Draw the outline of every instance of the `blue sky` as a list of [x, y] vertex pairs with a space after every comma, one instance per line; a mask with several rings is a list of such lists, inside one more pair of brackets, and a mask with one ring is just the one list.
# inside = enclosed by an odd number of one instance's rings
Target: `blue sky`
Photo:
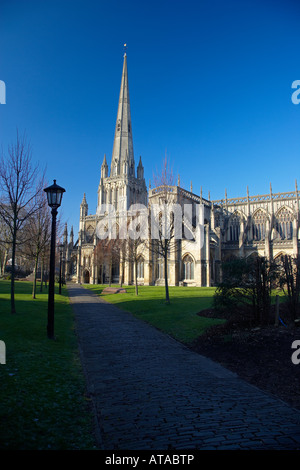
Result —
[[204, 198], [210, 190], [211, 199], [223, 198], [227, 187], [228, 197], [244, 196], [248, 184], [251, 195], [268, 193], [270, 181], [274, 192], [294, 190], [295, 178], [300, 183], [299, 161], [300, 149], [300, 107], [291, 102], [292, 82], [300, 79], [299, 45], [300, 41], [300, 2], [289, 0], [218, 0], [200, 1], [154, 0], [146, 2], [132, 0], [66, 1], [0, 0], [0, 79], [6, 83], [6, 105], [0, 105], [0, 144], [5, 151], [16, 136], [16, 129], [25, 132], [32, 145], [33, 160], [40, 163], [41, 168], [47, 166], [47, 177], [50, 184], [54, 178], [66, 189], [61, 210], [63, 220], [74, 226], [75, 238], [78, 231], [80, 204], [85, 191], [91, 214], [95, 213], [101, 164], [105, 153], [109, 162], [111, 157], [124, 52], [123, 44], [127, 43], [128, 68], [135, 160], [142, 156], [147, 184], [167, 153], [175, 174], [180, 174], [181, 186], [189, 189], [192, 180], [194, 193], [199, 194], [202, 185]]

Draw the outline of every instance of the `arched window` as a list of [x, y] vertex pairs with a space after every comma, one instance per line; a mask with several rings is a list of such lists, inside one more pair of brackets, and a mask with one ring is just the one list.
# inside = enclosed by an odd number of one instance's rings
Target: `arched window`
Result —
[[86, 233], [86, 243], [92, 243], [93, 241], [94, 233], [94, 229], [91, 225], [87, 228]]
[[254, 214], [253, 218], [252, 231], [253, 236], [253, 240], [259, 241], [260, 240], [264, 240], [265, 238], [265, 213], [261, 210], [259, 210]]
[[141, 256], [137, 261], [137, 278], [144, 278], [144, 260]]
[[193, 280], [194, 278], [194, 261], [190, 255], [186, 255], [183, 260], [183, 278], [186, 280]]
[[73, 275], [77, 274], [77, 260], [76, 258], [72, 258], [71, 261], [71, 274]]
[[276, 221], [276, 229], [281, 239], [292, 239], [293, 233], [293, 226], [292, 222], [293, 218], [293, 214], [285, 207], [282, 207], [277, 214]]
[[240, 218], [238, 214], [236, 213], [235, 213], [230, 217], [229, 228], [229, 240], [232, 241], [237, 241], [239, 240], [240, 230]]

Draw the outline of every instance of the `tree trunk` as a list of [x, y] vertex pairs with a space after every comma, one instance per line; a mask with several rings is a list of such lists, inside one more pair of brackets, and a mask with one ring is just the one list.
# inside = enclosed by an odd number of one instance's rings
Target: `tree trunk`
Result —
[[44, 259], [42, 256], [41, 265], [41, 277], [40, 292], [44, 291], [43, 290], [43, 276], [44, 272], [43, 274], [44, 268]]
[[38, 255], [37, 253], [35, 259], [34, 276], [33, 285], [32, 298], [35, 299], [36, 299], [36, 283], [37, 275], [38, 259]]
[[137, 274], [137, 261], [135, 258], [134, 262], [135, 278], [135, 294], [138, 295], [138, 289]]
[[112, 278], [112, 262], [110, 262], [109, 269], [109, 285], [111, 288]]
[[5, 274], [5, 270], [8, 259], [8, 249], [5, 247], [4, 251], [3, 264], [1, 267], [1, 275], [4, 275]]
[[119, 264], [121, 264], [121, 268], [120, 283], [120, 287], [122, 288], [124, 280], [124, 272], [123, 261]]
[[16, 220], [14, 220], [14, 225], [12, 241], [12, 256], [11, 277], [11, 314], [15, 314], [16, 313], [15, 304], [15, 265], [16, 245], [16, 241], [17, 231], [16, 224]]
[[168, 263], [167, 256], [168, 258], [168, 253], [165, 253], [164, 258], [164, 271], [165, 283], [165, 287], [166, 303], [169, 304], [170, 304], [169, 294], [168, 279]]

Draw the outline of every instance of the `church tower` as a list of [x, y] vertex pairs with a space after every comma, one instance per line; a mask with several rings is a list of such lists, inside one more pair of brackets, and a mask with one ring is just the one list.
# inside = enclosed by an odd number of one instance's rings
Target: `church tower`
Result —
[[105, 155], [101, 168], [101, 175], [98, 190], [98, 201], [97, 212], [99, 216], [105, 213], [105, 204], [112, 204], [116, 211], [128, 210], [131, 205], [137, 203], [147, 205], [147, 192], [141, 156], [138, 167], [136, 176], [133, 146], [132, 128], [129, 95], [127, 61], [127, 56], [125, 52], [124, 58], [116, 122], [111, 163], [110, 168], [110, 175], [108, 175], [108, 167]]

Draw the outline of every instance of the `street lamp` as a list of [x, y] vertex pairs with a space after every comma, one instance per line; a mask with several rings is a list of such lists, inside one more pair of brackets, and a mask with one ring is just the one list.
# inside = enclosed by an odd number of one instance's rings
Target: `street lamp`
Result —
[[61, 204], [62, 196], [65, 191], [65, 189], [61, 187], [56, 184], [56, 180], [54, 180], [54, 184], [44, 189], [47, 195], [48, 204], [51, 209], [52, 219], [51, 241], [50, 258], [49, 288], [48, 297], [48, 315], [47, 334], [49, 339], [54, 339], [54, 287], [55, 265], [55, 256], [56, 234], [56, 223], [57, 209]]

